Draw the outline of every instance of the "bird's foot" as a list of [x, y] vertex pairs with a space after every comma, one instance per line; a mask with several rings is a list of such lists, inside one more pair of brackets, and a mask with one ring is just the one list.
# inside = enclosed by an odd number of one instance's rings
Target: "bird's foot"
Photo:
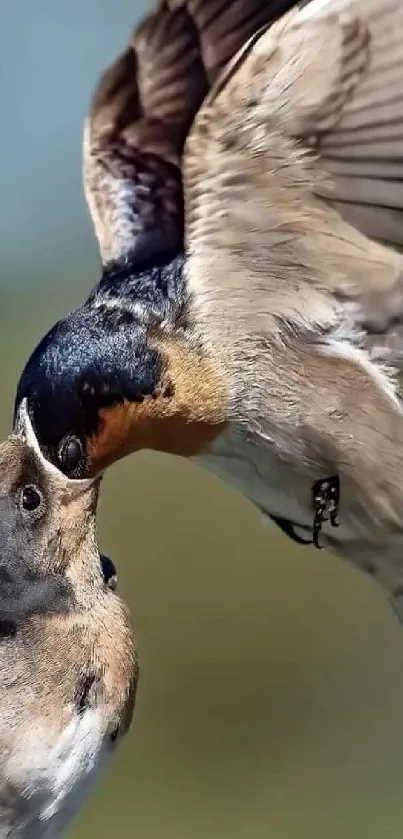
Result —
[[316, 482], [313, 486], [313, 495], [314, 515], [312, 532], [313, 538], [313, 542], [317, 548], [321, 548], [319, 541], [319, 536], [324, 522], [329, 521], [333, 527], [337, 527], [339, 524], [338, 516], [339, 512], [340, 482], [338, 476], [334, 476]]

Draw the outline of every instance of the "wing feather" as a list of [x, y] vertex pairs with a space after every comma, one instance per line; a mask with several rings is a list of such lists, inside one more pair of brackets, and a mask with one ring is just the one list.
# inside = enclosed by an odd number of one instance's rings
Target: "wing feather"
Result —
[[[234, 60], [233, 69], [205, 101], [187, 141], [185, 161], [186, 225], [189, 264], [188, 275], [196, 299], [202, 301], [207, 319], [217, 317], [220, 300], [228, 299], [226, 312], [232, 304], [232, 323], [243, 321], [242, 329], [274, 329], [279, 318], [301, 328], [331, 329], [342, 325], [353, 336], [357, 327], [370, 333], [386, 333], [393, 323], [396, 348], [396, 322], [403, 320], [403, 261], [397, 251], [368, 238], [357, 226], [349, 224], [345, 214], [337, 211], [340, 201], [340, 183], [330, 189], [320, 145], [322, 138], [341, 130], [345, 111], [351, 112], [361, 89], [371, 90], [373, 75], [373, 20], [360, 14], [363, 5], [357, 0], [357, 17], [353, 17], [354, 3], [349, 4], [350, 16], [333, 11], [338, 0], [329, 0], [324, 11], [314, 16], [295, 10], [254, 40], [239, 66]], [[389, 201], [399, 206], [401, 190], [398, 179], [392, 181]], [[297, 141], [302, 137], [304, 144], [316, 140], [313, 158]], [[370, 189], [372, 173], [362, 181], [361, 188]], [[388, 0], [400, 22], [401, 7]], [[397, 161], [384, 160], [382, 165], [395, 165]], [[381, 344], [384, 351], [387, 342], [383, 336]], [[330, 204], [320, 199], [331, 196]]]
[[261, 26], [271, 23], [289, 10], [297, 5], [298, 0], [166, 0], [171, 8], [186, 7], [198, 31], [201, 54], [209, 84], [213, 84], [216, 80], [220, 73], [243, 45]]
[[103, 75], [96, 91], [84, 132], [83, 167], [85, 192], [99, 244], [103, 263], [131, 261], [139, 268], [171, 259], [183, 248], [183, 200], [180, 167], [185, 138], [211, 82], [253, 32], [263, 23], [268, 23], [295, 4], [296, 0], [232, 0], [159, 0], [156, 7], [135, 30], [124, 52]]
[[403, 3], [398, 0], [352, 0], [312, 0], [303, 13], [308, 21], [315, 16], [331, 12], [360, 14], [368, 23], [371, 35], [371, 59], [369, 71], [355, 88], [354, 95], [343, 110], [338, 124], [318, 138], [317, 150], [320, 154], [321, 165], [333, 178], [332, 201], [346, 219], [368, 235], [399, 248], [403, 246]]
[[156, 10], [146, 18], [134, 32], [126, 49], [103, 75], [96, 90], [84, 133], [83, 167], [85, 192], [99, 243], [103, 263], [134, 259], [138, 266], [148, 262], [152, 264], [176, 254], [183, 247], [183, 203], [180, 164], [184, 142], [195, 113], [207, 91], [207, 82], [200, 54], [197, 31], [185, 7], [170, 10], [165, 2], [161, 2]]

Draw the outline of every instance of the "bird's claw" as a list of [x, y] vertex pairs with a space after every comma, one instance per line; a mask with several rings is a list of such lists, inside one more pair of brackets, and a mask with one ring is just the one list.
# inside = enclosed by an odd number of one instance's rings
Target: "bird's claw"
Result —
[[333, 527], [337, 527], [339, 524], [338, 516], [339, 512], [340, 482], [338, 476], [332, 476], [332, 477], [318, 481], [313, 486], [313, 495], [314, 515], [312, 532], [314, 544], [318, 549], [322, 547], [319, 543], [319, 536], [324, 522], [329, 521]]

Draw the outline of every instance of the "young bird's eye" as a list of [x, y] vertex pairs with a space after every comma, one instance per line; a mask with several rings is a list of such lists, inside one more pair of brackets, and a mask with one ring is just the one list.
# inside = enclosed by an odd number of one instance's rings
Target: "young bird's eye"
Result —
[[30, 512], [35, 511], [40, 505], [42, 501], [42, 495], [34, 485], [27, 485], [22, 489], [21, 496], [21, 505], [25, 511]]
[[61, 467], [66, 473], [71, 473], [75, 470], [82, 464], [83, 456], [83, 449], [81, 441], [77, 436], [70, 434], [65, 437], [60, 444], [58, 452], [58, 456]]

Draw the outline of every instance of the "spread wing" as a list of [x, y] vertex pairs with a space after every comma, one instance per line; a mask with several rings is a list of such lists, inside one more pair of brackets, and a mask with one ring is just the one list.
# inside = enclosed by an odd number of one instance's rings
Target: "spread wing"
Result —
[[180, 164], [184, 141], [194, 116], [207, 90], [207, 83], [200, 54], [197, 31], [186, 8], [169, 9], [167, 3], [161, 2], [134, 32], [124, 52], [104, 74], [97, 88], [84, 132], [83, 170], [85, 191], [104, 264], [124, 259], [133, 260], [140, 266], [150, 261], [154, 264], [177, 253], [183, 246], [183, 203]]
[[[314, 158], [308, 151], [317, 140], [335, 136], [358, 103], [360, 113], [364, 97], [375, 102], [375, 91], [386, 91], [378, 58], [392, 53], [396, 27], [403, 25], [403, 7], [398, 0], [387, 0], [388, 13], [381, 21], [372, 1], [357, 0], [349, 4], [350, 16], [337, 13], [337, 0], [327, 0], [326, 9], [315, 14], [294, 10], [271, 28], [252, 38], [239, 63], [235, 60], [207, 98], [196, 119], [187, 144], [184, 164], [189, 281], [207, 328], [228, 329], [228, 321], [245, 331], [275, 330], [279, 320], [301, 329], [334, 330], [337, 326], [353, 336], [358, 327], [368, 333], [365, 339], [380, 354], [401, 356], [403, 309], [403, 265], [400, 253], [370, 239], [357, 228], [366, 228], [357, 204], [354, 227], [338, 212], [339, 198], [333, 207], [319, 197], [332, 195], [320, 146]], [[400, 74], [403, 79], [403, 56], [395, 48], [394, 61], [400, 60]], [[226, 323], [219, 323], [220, 304], [225, 305]], [[403, 122], [403, 99], [396, 116]], [[403, 206], [403, 180], [397, 189]], [[379, 119], [374, 106], [372, 120]]]
[[186, 136], [211, 82], [227, 62], [262, 23], [268, 23], [295, 4], [295, 0], [195, 0], [160, 0], [155, 9], [134, 32], [126, 49], [100, 80], [85, 127], [83, 161], [85, 191], [99, 244], [103, 263], [125, 260], [133, 261], [138, 268], [172, 259], [183, 246], [183, 199], [180, 169], [181, 157]]

